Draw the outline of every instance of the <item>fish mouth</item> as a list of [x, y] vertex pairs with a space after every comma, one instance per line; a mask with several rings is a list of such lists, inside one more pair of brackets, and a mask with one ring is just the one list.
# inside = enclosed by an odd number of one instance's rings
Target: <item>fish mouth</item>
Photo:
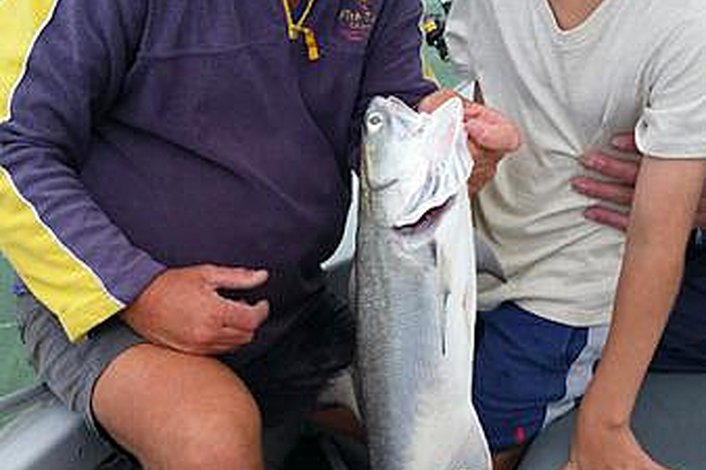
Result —
[[413, 236], [433, 230], [439, 223], [445, 213], [448, 212], [453, 205], [455, 200], [455, 196], [449, 196], [442, 204], [431, 207], [427, 210], [418, 218], [412, 222], [407, 222], [403, 224], [396, 224], [392, 227], [397, 233], [403, 236]]

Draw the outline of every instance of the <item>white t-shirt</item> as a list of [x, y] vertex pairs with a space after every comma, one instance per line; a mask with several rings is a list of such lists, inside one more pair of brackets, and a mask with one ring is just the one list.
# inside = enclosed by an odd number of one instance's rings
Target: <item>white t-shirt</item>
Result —
[[479, 81], [487, 104], [501, 111], [518, 123], [525, 135], [525, 143], [518, 152], [502, 160], [496, 177], [477, 197], [475, 209], [476, 224], [498, 254], [509, 279], [505, 285], [484, 276], [480, 281], [479, 308], [489, 309], [509, 299], [540, 316], [578, 327], [609, 322], [622, 256], [625, 235], [615, 230], [586, 220], [581, 213], [596, 201], [572, 191], [569, 179], [585, 172], [577, 159], [591, 148], [605, 148], [614, 133], [634, 130], [640, 151], [658, 158], [706, 158], [706, 0], [605, 0], [582, 25], [566, 32], [559, 28], [547, 0], [455, 0], [447, 25], [447, 39], [452, 58], [462, 79]]

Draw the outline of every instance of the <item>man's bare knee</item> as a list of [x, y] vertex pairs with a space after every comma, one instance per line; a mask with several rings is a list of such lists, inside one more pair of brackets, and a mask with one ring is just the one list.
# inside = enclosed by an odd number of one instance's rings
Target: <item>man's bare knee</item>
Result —
[[183, 446], [172, 455], [174, 464], [169, 465], [168, 468], [178, 468], [173, 465], [181, 465], [185, 469], [231, 469], [258, 470], [262, 469], [261, 444], [261, 428], [259, 412], [256, 407], [246, 408], [239, 405], [236, 409], [224, 410], [219, 413], [213, 413], [207, 416], [201, 415], [192, 417], [187, 424], [188, 429], [183, 429], [184, 437]]
[[250, 470], [261, 470], [261, 425], [259, 411], [253, 398], [243, 383], [232, 371], [213, 358], [187, 355], [150, 345], [140, 345], [125, 352], [112, 363], [98, 381], [94, 389], [93, 404], [96, 417], [116, 441], [137, 457], [145, 468], [152, 470], [164, 469], [173, 470], [235, 468]]

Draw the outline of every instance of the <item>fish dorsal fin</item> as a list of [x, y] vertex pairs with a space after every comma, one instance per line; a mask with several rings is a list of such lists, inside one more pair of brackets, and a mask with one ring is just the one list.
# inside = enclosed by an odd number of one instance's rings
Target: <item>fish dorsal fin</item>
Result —
[[465, 186], [472, 169], [472, 161], [468, 150], [466, 133], [463, 126], [463, 107], [460, 98], [451, 98], [429, 115], [421, 115], [425, 120], [423, 134], [420, 144], [421, 149], [426, 157], [423, 161], [424, 168], [419, 169], [424, 173], [419, 186], [409, 199], [409, 203], [403, 209], [395, 221], [396, 226], [410, 225], [421, 219], [428, 211], [441, 206]]

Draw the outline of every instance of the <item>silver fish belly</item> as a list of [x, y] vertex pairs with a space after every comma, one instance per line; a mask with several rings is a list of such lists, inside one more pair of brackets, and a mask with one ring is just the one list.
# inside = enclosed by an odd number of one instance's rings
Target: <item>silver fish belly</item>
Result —
[[358, 344], [356, 364], [357, 388], [368, 439], [372, 470], [490, 470], [490, 456], [482, 430], [471, 401], [474, 326], [476, 305], [475, 256], [470, 206], [465, 184], [472, 167], [462, 126], [462, 104], [457, 98], [446, 103], [431, 115], [417, 113], [395, 98], [375, 98], [367, 111], [364, 124], [363, 152], [360, 175], [361, 187], [352, 300], [358, 315]]

